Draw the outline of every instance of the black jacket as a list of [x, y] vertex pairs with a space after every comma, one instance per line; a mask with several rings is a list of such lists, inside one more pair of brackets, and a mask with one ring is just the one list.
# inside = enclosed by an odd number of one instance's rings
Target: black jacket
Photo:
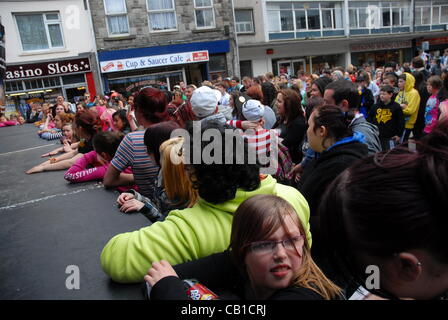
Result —
[[[230, 299], [234, 300], [245, 299], [244, 292], [244, 286], [247, 280], [240, 273], [238, 269], [233, 262], [228, 251], [224, 251], [226, 252], [214, 254], [204, 258], [177, 265], [174, 268], [180, 278], [174, 277], [166, 277], [155, 284], [151, 291], [150, 296], [150, 300], [184, 300], [188, 299], [183, 283], [181, 279], [196, 279], [203, 285], [218, 295], [221, 300]], [[268, 300], [321, 300], [324, 298], [310, 289], [300, 287], [292, 286], [288, 288], [277, 290]]]
[[302, 153], [302, 146], [307, 129], [306, 123], [304, 118], [298, 116], [288, 125], [284, 124], [279, 121], [275, 124], [273, 128], [280, 129], [280, 138], [284, 139], [282, 142], [283, 145], [287, 147], [290, 153], [293, 163], [297, 164], [301, 162], [303, 154]]
[[361, 101], [360, 110], [363, 106], [365, 109], [367, 114], [369, 113], [371, 108], [373, 105], [375, 100], [373, 94], [371, 90], [367, 88], [365, 88], [362, 93], [361, 96]]
[[370, 112], [367, 120], [374, 125], [378, 126], [380, 138], [390, 138], [394, 136], [401, 136], [403, 132], [405, 123], [402, 109], [398, 103], [392, 100], [387, 106], [379, 100], [377, 104], [374, 105]]
[[328, 151], [322, 153], [319, 158], [314, 159], [310, 164], [305, 167], [304, 172], [298, 184], [298, 189], [306, 199], [310, 207], [310, 226], [313, 237], [313, 243], [312, 250], [313, 258], [320, 252], [320, 248], [325, 245], [321, 243], [320, 229], [319, 225], [320, 221], [317, 210], [323, 195], [330, 183], [343, 171], [354, 163], [368, 155], [368, 148], [366, 144], [356, 141], [339, 145], [332, 148]]

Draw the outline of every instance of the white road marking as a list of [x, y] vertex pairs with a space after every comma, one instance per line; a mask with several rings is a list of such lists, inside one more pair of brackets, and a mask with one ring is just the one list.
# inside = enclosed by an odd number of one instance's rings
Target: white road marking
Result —
[[5, 153], [0, 153], [0, 156], [5, 155], [21, 152], [35, 149], [39, 148], [43, 148], [44, 147], [56, 145], [56, 143], [52, 144], [50, 144], [34, 147], [21, 150], [14, 151]]
[[81, 192], [88, 191], [96, 189], [103, 188], [103, 184], [102, 184], [97, 183], [92, 186], [90, 186], [86, 188], [80, 189], [65, 193], [60, 194], [56, 194], [40, 198], [27, 201], [7, 206], [3, 207], [0, 207], [0, 211], [3, 210], [8, 210], [13, 209], [31, 204], [36, 204], [36, 203], [51, 199], [56, 197], [65, 196], [76, 194]]

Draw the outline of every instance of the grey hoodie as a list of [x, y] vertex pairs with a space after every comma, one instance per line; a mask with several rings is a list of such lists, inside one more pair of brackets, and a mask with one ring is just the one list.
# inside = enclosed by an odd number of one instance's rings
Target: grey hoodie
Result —
[[377, 126], [371, 123], [367, 122], [363, 115], [362, 117], [355, 118], [352, 122], [349, 127], [354, 131], [358, 132], [364, 135], [365, 139], [365, 143], [368, 147], [368, 151], [369, 155], [382, 151], [379, 136], [379, 130]]
[[202, 125], [203, 125], [207, 124], [205, 123], [211, 121], [216, 121], [220, 123], [221, 124], [226, 124], [226, 118], [223, 113], [218, 112], [218, 113], [213, 114], [204, 118], [200, 120]]

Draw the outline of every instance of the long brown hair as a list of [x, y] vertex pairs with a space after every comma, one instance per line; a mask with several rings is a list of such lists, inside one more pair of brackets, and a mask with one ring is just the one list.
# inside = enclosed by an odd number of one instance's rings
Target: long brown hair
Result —
[[285, 122], [288, 127], [294, 119], [295, 120], [298, 116], [304, 118], [304, 114], [301, 105], [301, 98], [299, 94], [295, 91], [291, 89], [283, 89], [276, 94], [282, 94], [284, 103], [285, 114], [280, 116], [279, 123]]
[[245, 257], [248, 252], [248, 246], [251, 242], [263, 240], [268, 237], [282, 227], [287, 233], [288, 231], [285, 220], [285, 216], [290, 215], [297, 224], [301, 233], [304, 237], [302, 260], [301, 268], [295, 271], [296, 273], [291, 285], [300, 286], [314, 291], [320, 295], [325, 299], [333, 299], [341, 296], [341, 292], [340, 288], [330, 281], [313, 261], [310, 252], [310, 247], [305, 230], [295, 210], [286, 200], [274, 195], [256, 195], [242, 202], [235, 212], [233, 220], [230, 245], [232, 257], [243, 273], [245, 273], [244, 261]]
[[160, 145], [161, 167], [163, 177], [164, 187], [167, 197], [172, 201], [176, 201], [180, 204], [188, 201], [187, 207], [192, 207], [198, 201], [198, 194], [197, 190], [193, 188], [192, 184], [185, 170], [183, 159], [183, 149], [184, 137], [175, 137], [164, 142]]

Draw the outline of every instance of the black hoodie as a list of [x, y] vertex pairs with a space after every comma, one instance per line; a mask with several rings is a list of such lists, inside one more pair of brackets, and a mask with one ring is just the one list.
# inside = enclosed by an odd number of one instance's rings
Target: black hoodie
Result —
[[323, 195], [330, 183], [342, 172], [360, 159], [368, 156], [368, 148], [366, 144], [356, 141], [338, 145], [327, 151], [322, 153], [319, 158], [314, 159], [310, 164], [305, 167], [304, 172], [298, 184], [298, 189], [308, 202], [310, 209], [310, 226], [313, 239], [313, 258], [315, 253], [319, 255], [322, 247], [326, 245], [321, 241], [322, 237], [320, 233], [320, 219], [317, 210]]
[[378, 126], [380, 138], [387, 139], [397, 136], [401, 137], [405, 124], [404, 117], [402, 109], [398, 103], [392, 100], [389, 104], [385, 105], [380, 99], [372, 108], [367, 120], [371, 123]]

